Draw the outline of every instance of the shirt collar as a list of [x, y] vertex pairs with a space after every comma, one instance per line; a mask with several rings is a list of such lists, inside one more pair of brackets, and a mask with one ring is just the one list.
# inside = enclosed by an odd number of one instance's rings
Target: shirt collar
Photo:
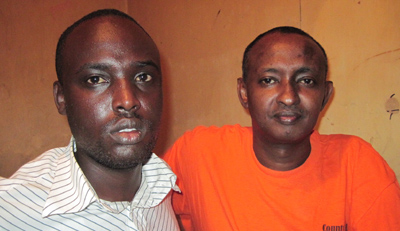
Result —
[[147, 208], [154, 207], [161, 203], [170, 192], [172, 190], [181, 192], [179, 188], [176, 184], [176, 176], [165, 162], [164, 160], [163, 160], [153, 153], [151, 157], [147, 163], [143, 166], [142, 171], [142, 180], [141, 185], [132, 202], [132, 208], [136, 207]]
[[53, 179], [51, 187], [42, 212], [42, 217], [45, 217], [56, 214], [75, 213], [84, 210], [88, 205], [97, 200], [97, 196], [78, 164], [73, 153], [73, 149], [75, 145], [75, 141], [73, 136], [68, 146], [63, 149], [63, 153], [57, 161], [57, 165], [56, 169], [53, 173]]
[[[56, 214], [75, 213], [82, 211], [93, 202], [97, 202], [107, 209], [114, 213], [122, 212], [127, 206], [119, 206], [121, 203], [126, 204], [126, 202], [111, 202], [100, 200], [83, 173], [77, 162], [73, 153], [75, 142], [73, 136], [68, 146], [63, 149], [63, 153], [57, 161], [57, 167], [53, 174], [52, 185], [42, 211], [42, 217], [45, 217]], [[149, 208], [154, 207], [161, 203], [171, 190], [180, 191], [176, 183], [176, 176], [165, 162], [153, 153], [150, 159], [142, 168], [142, 181], [139, 189], [131, 203], [131, 209], [136, 207], [145, 208]]]

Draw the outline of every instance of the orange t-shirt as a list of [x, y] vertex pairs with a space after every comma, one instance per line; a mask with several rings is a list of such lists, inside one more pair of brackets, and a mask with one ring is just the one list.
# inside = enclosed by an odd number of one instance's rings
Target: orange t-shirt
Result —
[[371, 230], [400, 231], [400, 190], [395, 174], [379, 154], [367, 143], [358, 137], [345, 135], [321, 135], [315, 130], [311, 136], [312, 151], [309, 157], [303, 165], [291, 171], [275, 171], [262, 166], [258, 161], [252, 148], [252, 129], [234, 125], [219, 128], [215, 127], [198, 127], [192, 131], [185, 133], [173, 146], [164, 157], [178, 177], [178, 184], [182, 192], [173, 194], [173, 204], [175, 211], [181, 218], [186, 230], [217, 231], [233, 230], [248, 231], [271, 230], [275, 231], [316, 230], [326, 231], [353, 230]]

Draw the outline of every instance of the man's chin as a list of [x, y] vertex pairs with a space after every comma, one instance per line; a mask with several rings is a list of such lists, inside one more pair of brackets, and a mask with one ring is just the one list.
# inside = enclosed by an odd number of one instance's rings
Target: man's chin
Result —
[[151, 153], [147, 153], [145, 154], [135, 155], [134, 157], [130, 158], [122, 158], [124, 157], [110, 159], [108, 160], [98, 160], [97, 162], [103, 166], [114, 170], [122, 170], [135, 168], [139, 165], [145, 165], [151, 157]]

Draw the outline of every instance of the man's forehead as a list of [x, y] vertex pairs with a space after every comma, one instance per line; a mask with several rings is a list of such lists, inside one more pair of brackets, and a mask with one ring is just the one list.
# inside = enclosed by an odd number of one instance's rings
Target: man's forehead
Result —
[[67, 41], [75, 38], [76, 37], [85, 37], [89, 39], [101, 39], [107, 38], [105, 35], [115, 33], [121, 33], [123, 32], [127, 34], [146, 34], [137, 24], [130, 20], [126, 18], [120, 16], [110, 15], [105, 16], [101, 16], [87, 20], [87, 21], [83, 22], [75, 28], [70, 34], [67, 39]]
[[254, 47], [254, 51], [258, 50], [263, 53], [268, 51], [273, 52], [278, 52], [282, 50], [287, 49], [287, 47], [293, 47], [297, 49], [297, 50], [301, 50], [304, 56], [312, 56], [316, 54], [320, 54], [323, 55], [323, 52], [313, 40], [303, 35], [291, 33], [284, 33], [277, 32], [264, 36]]
[[307, 67], [310, 70], [325, 73], [326, 71], [326, 63], [323, 51], [320, 48], [312, 39], [302, 35], [290, 33], [291, 34], [276, 32], [275, 33], [267, 35], [262, 38], [255, 44], [250, 52], [249, 59], [249, 67], [254, 70], [263, 72], [267, 69], [276, 68], [303, 68]]
[[67, 38], [65, 44], [64, 55], [71, 54], [78, 54], [83, 53], [83, 50], [104, 49], [109, 45], [117, 46], [119, 45], [127, 52], [126, 48], [127, 44], [132, 50], [128, 52], [134, 52], [138, 49], [147, 50], [149, 54], [153, 54], [157, 57], [158, 51], [157, 47], [145, 31], [138, 25], [134, 22], [124, 17], [112, 15], [108, 15], [90, 19], [82, 23], [73, 30]]
[[85, 21], [73, 30], [66, 40], [63, 52], [63, 69], [65, 74], [76, 71], [83, 66], [87, 64], [100, 63], [107, 61], [116, 60], [122, 61], [123, 58], [126, 62], [133, 62], [138, 63], [149, 62], [160, 69], [160, 63], [158, 50], [153, 41], [143, 29], [134, 22], [128, 19], [118, 16], [102, 16]]

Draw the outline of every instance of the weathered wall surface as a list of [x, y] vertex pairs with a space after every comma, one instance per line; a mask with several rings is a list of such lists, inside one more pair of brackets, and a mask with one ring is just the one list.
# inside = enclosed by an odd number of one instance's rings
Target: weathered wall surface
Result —
[[300, 27], [313, 36], [324, 46], [328, 55], [330, 67], [329, 78], [334, 82], [335, 93], [318, 125], [320, 133], [341, 133], [357, 135], [372, 143], [400, 177], [400, 115], [399, 111], [400, 87], [400, 0], [373, 1], [335, 0], [256, 0], [247, 1], [231, 0], [197, 1], [193, 0], [105, 1], [48, 0], [36, 1], [16, 1], [0, 1], [0, 60], [2, 64], [0, 71], [0, 176], [10, 176], [19, 166], [50, 148], [66, 145], [70, 136], [66, 119], [57, 113], [52, 98], [52, 83], [56, 78], [54, 64], [55, 45], [60, 34], [71, 23], [92, 10], [103, 8], [117, 8], [130, 14], [150, 33], [160, 49], [163, 63], [165, 97], [164, 122], [160, 139], [156, 151], [161, 153], [186, 130], [199, 125], [218, 125], [238, 123], [250, 126], [250, 117], [240, 106], [236, 93], [236, 80], [241, 74], [241, 61], [244, 48], [259, 34], [273, 27], [285, 25]]

